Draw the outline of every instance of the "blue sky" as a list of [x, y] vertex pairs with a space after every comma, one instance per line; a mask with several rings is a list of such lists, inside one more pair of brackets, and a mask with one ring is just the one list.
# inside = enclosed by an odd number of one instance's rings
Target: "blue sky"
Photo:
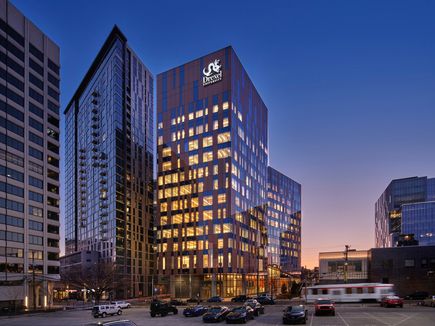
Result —
[[271, 165], [301, 183], [303, 188], [303, 265], [315, 266], [319, 251], [342, 250], [347, 243], [354, 248], [371, 248], [374, 244], [374, 203], [391, 179], [412, 176], [435, 176], [435, 1], [239, 1], [84, 1], [12, 0], [14, 4], [61, 47], [62, 105], [66, 105], [114, 24], [118, 24], [134, 50], [155, 75], [170, 68], [230, 44], [233, 46], [269, 109], [269, 144]]

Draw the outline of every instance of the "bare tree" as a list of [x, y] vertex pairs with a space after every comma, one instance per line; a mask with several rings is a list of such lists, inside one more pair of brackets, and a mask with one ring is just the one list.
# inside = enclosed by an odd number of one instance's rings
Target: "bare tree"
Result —
[[116, 265], [111, 262], [99, 261], [86, 268], [82, 268], [79, 264], [77, 267], [71, 267], [61, 273], [62, 280], [66, 283], [79, 289], [85, 289], [90, 291], [94, 296], [96, 305], [97, 303], [98, 305], [104, 293], [111, 293], [125, 286], [126, 281], [117, 270]]

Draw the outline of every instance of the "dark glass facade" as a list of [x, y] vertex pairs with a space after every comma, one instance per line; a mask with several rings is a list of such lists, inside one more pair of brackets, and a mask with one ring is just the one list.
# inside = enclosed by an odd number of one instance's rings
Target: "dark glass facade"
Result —
[[120, 280], [127, 284], [117, 291], [117, 297], [133, 297], [147, 295], [151, 292], [151, 277], [153, 270], [153, 141], [153, 76], [128, 45], [125, 37], [116, 26], [104, 44], [65, 111], [66, 125], [66, 156], [65, 171], [66, 187], [65, 191], [66, 247], [66, 255], [85, 250], [99, 251], [103, 260], [115, 262]]
[[435, 200], [430, 202], [419, 203], [413, 204], [406, 204], [402, 206], [402, 234], [413, 234], [415, 239], [419, 242], [419, 245], [435, 245]]
[[268, 167], [268, 196], [267, 219], [267, 248], [268, 264], [277, 266], [282, 272], [291, 272], [300, 271], [301, 261], [301, 185], [273, 168]]
[[265, 291], [267, 259], [266, 253], [267, 235], [265, 220], [267, 201], [267, 179], [268, 145], [267, 132], [268, 111], [232, 48], [227, 47], [160, 74], [157, 78], [157, 148], [158, 160], [156, 233], [158, 250], [157, 270], [159, 274], [157, 285], [158, 290], [180, 297], [195, 296], [208, 297], [215, 294], [226, 297], [244, 293], [250, 294]]
[[[422, 206], [419, 210], [415, 205], [433, 200], [434, 194], [434, 179], [429, 179], [426, 177], [412, 177], [410, 178], [393, 180], [375, 204], [375, 233], [376, 247], [392, 247], [396, 246], [399, 239], [399, 235], [408, 233], [407, 231], [415, 230], [417, 232], [409, 232], [414, 234], [416, 240], [419, 240], [420, 235], [431, 232], [429, 228], [425, 233], [421, 225], [417, 228], [411, 226], [411, 224], [415, 225], [427, 221], [433, 221], [435, 218], [429, 204], [429, 209]], [[404, 210], [406, 204], [416, 204], [413, 206], [409, 206]]]

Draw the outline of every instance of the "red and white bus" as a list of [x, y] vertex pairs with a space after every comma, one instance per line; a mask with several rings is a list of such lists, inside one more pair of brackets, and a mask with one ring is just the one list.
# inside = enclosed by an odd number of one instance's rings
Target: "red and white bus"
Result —
[[306, 295], [307, 303], [311, 303], [320, 298], [328, 298], [336, 302], [380, 302], [383, 297], [389, 295], [394, 295], [393, 284], [373, 283], [348, 283], [344, 284], [328, 284], [311, 286], [306, 288]]

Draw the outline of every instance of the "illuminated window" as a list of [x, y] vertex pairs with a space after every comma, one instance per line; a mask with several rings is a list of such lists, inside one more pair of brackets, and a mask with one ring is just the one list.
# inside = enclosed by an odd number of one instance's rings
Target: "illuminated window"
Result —
[[213, 108], [213, 113], [214, 113], [218, 112], [219, 108], [219, 106], [218, 105], [214, 105]]
[[203, 257], [203, 266], [204, 268], [208, 268], [209, 266], [209, 259], [208, 254], [204, 254]]
[[213, 168], [213, 175], [217, 175], [219, 170], [218, 167], [218, 165], [214, 165]]
[[212, 196], [206, 196], [204, 197], [203, 198], [203, 206], [210, 206], [214, 203], [213, 202]]
[[232, 233], [232, 224], [226, 223], [224, 225], [223, 223], [223, 228], [222, 233]]
[[203, 147], [208, 147], [213, 145], [213, 137], [211, 136], [207, 137], [204, 137], [203, 140]]
[[229, 103], [228, 102], [224, 102], [222, 105], [223, 110], [227, 110], [229, 107]]
[[166, 171], [171, 170], [171, 162], [163, 162], [162, 165], [162, 171]]
[[190, 128], [189, 129], [189, 137], [194, 136], [194, 128], [192, 127]]
[[224, 243], [223, 239], [218, 239], [218, 249], [223, 249]]
[[241, 121], [243, 121], [242, 115], [240, 111], [238, 113], [238, 119]]
[[212, 220], [212, 210], [204, 210], [203, 213], [203, 219], [204, 221], [211, 220]]
[[211, 151], [203, 153], [203, 160], [204, 164], [206, 162], [212, 161], [213, 159], [213, 153], [214, 152]]
[[203, 132], [203, 125], [198, 125], [196, 128], [196, 132], [197, 136], [198, 134], [202, 134]]
[[194, 119], [194, 113], [189, 113], [189, 120], [190, 120]]
[[224, 143], [230, 141], [230, 132], [224, 132], [226, 133], [222, 133], [218, 135], [217, 139], [219, 144], [222, 143]]
[[188, 145], [189, 151], [195, 150], [198, 149], [198, 140], [192, 140], [190, 141], [189, 141]]
[[198, 154], [193, 155], [189, 156], [189, 165], [191, 166], [197, 164], [198, 164]]
[[163, 122], [159, 122], [158, 125], [158, 129], [162, 129], [163, 127]]
[[214, 120], [213, 123], [213, 130], [217, 130], [219, 127], [218, 121], [216, 120]]
[[224, 149], [219, 149], [218, 152], [218, 159], [225, 158], [230, 156], [230, 148], [222, 148]]
[[214, 234], [220, 234], [221, 232], [221, 225], [219, 224], [215, 225], [214, 226]]
[[167, 157], [171, 156], [171, 152], [172, 152], [170, 147], [166, 147], [168, 148], [164, 148], [162, 151], [162, 157]]
[[163, 136], [159, 136], [158, 139], [158, 145], [162, 145], [163, 143]]
[[198, 110], [197, 112], [196, 110], [196, 118], [202, 117], [203, 115], [203, 111], [202, 110]]
[[227, 127], [229, 124], [229, 120], [227, 117], [223, 119], [223, 128]]
[[214, 190], [218, 190], [219, 189], [218, 184], [218, 180], [213, 180], [213, 188]]
[[189, 268], [190, 257], [188, 256], [182, 256], [182, 266], [183, 270], [185, 268]]
[[225, 203], [226, 201], [226, 194], [219, 194], [218, 197], [218, 201], [219, 205], [221, 203]]

